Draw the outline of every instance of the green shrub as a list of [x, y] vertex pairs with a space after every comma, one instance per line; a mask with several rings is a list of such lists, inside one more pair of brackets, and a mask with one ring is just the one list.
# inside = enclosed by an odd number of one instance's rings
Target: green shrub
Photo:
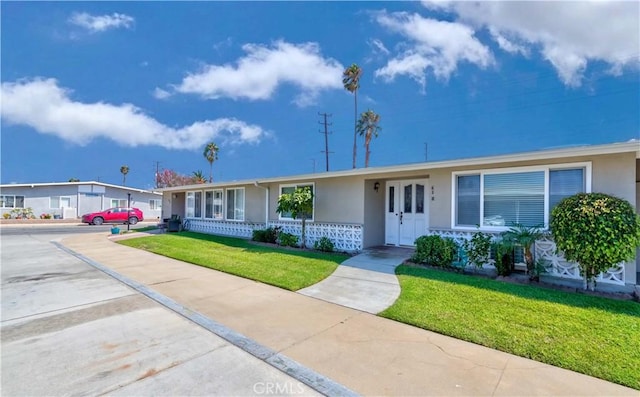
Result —
[[491, 243], [491, 249], [494, 254], [495, 261], [494, 265], [499, 276], [509, 276], [514, 268], [514, 246], [511, 240], [506, 239], [502, 239]]
[[336, 249], [332, 241], [327, 237], [322, 237], [314, 243], [314, 249], [326, 252], [332, 252]]
[[552, 211], [550, 226], [557, 248], [564, 253], [565, 258], [570, 261], [577, 262], [585, 279], [585, 289], [590, 283], [593, 290], [595, 287], [595, 277], [600, 273], [621, 262], [631, 260], [635, 255], [636, 248], [640, 245], [640, 219], [631, 204], [622, 199], [602, 193], [580, 193], [562, 200]]
[[277, 242], [279, 227], [270, 227], [266, 229], [261, 229], [253, 230], [252, 235], [252, 240], [259, 242], [271, 243], [275, 244]]
[[284, 232], [280, 232], [278, 235], [278, 241], [279, 245], [284, 246], [294, 247], [298, 247], [298, 237], [292, 234]]
[[437, 235], [432, 235], [430, 236], [422, 236], [415, 240], [416, 250], [411, 260], [416, 263], [421, 263], [443, 267], [450, 267], [456, 258], [458, 250], [458, 245], [452, 238], [443, 238]]
[[266, 230], [262, 229], [257, 229], [252, 231], [252, 239], [253, 241], [262, 242], [266, 242], [265, 236], [266, 234]]
[[476, 268], [481, 269], [484, 264], [488, 262], [490, 255], [491, 244], [492, 236], [477, 230], [472, 236], [471, 240], [465, 240], [462, 245], [469, 263], [474, 265]]

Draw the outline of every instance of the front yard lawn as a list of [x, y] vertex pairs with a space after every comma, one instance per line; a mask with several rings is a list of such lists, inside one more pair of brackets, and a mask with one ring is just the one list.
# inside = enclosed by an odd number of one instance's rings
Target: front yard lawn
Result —
[[315, 284], [330, 275], [340, 263], [347, 259], [347, 255], [335, 253], [326, 253], [260, 246], [243, 239], [202, 234], [190, 232], [180, 232], [118, 241], [118, 243], [198, 265], [236, 275], [294, 291]]
[[396, 270], [401, 286], [401, 295], [394, 305], [379, 315], [443, 334], [628, 386], [640, 390], [640, 303], [614, 300], [605, 298], [545, 289], [533, 286], [510, 284], [483, 278], [403, 265]]

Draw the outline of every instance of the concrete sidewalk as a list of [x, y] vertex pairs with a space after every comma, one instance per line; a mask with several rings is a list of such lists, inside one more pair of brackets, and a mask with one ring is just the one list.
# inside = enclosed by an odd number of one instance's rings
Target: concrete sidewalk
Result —
[[387, 247], [375, 247], [350, 258], [341, 264], [330, 276], [318, 283], [298, 291], [301, 294], [344, 306], [374, 314], [380, 313], [392, 305], [399, 297], [401, 289], [395, 273], [395, 268], [411, 256], [414, 250], [409, 248]]
[[500, 395], [591, 396], [614, 395], [638, 396], [638, 391], [591, 377], [494, 350], [382, 318], [363, 312], [223, 273], [185, 263], [113, 243], [102, 233], [67, 238], [62, 243], [67, 247], [102, 264], [127, 277], [137, 281], [195, 311], [202, 314], [307, 367], [363, 395], [452, 395], [479, 396]]

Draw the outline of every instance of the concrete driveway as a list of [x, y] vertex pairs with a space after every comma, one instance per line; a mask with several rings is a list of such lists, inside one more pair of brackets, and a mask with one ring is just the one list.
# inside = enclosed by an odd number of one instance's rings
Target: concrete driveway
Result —
[[51, 236], [23, 236], [2, 236], [1, 244], [2, 278], [1, 368], [2, 376], [2, 394], [7, 396], [82, 395], [292, 395], [319, 395], [315, 391], [293, 378], [141, 294], [48, 243]]

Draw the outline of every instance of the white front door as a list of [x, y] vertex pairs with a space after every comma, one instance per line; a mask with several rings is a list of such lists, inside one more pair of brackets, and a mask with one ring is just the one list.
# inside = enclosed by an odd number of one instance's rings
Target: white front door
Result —
[[393, 245], [414, 245], [416, 238], [426, 234], [428, 227], [428, 210], [427, 187], [427, 180], [407, 180], [399, 181], [387, 182], [386, 195], [385, 219], [386, 223], [385, 228], [385, 243]]

